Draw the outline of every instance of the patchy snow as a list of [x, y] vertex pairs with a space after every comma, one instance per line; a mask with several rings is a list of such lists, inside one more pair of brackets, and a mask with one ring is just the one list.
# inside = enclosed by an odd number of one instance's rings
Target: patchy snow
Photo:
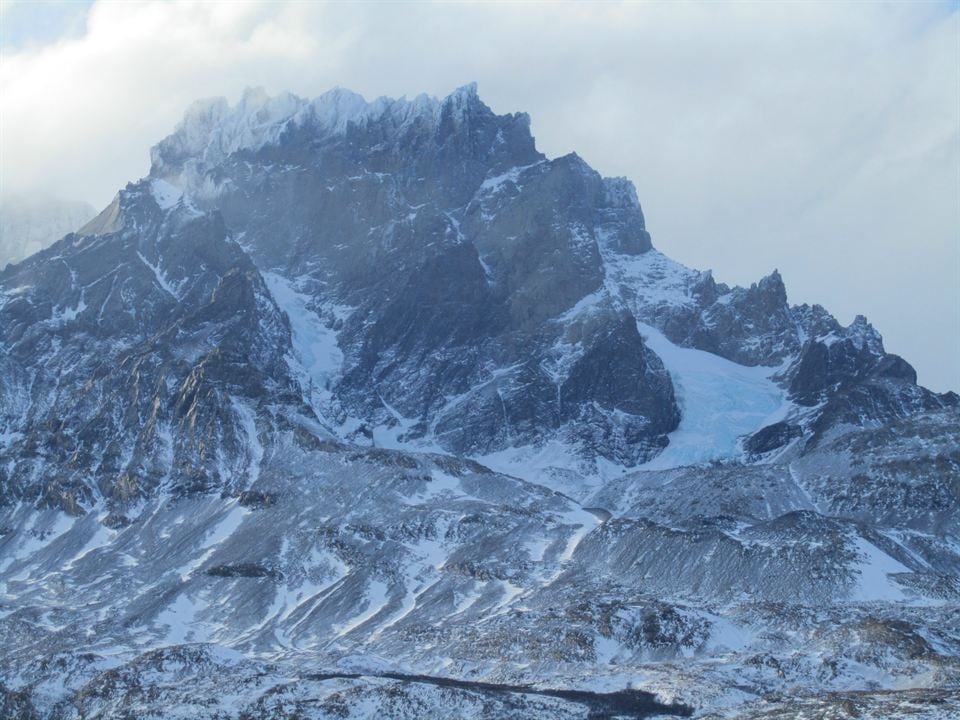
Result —
[[[522, 367], [523, 363], [517, 363], [509, 366], [493, 369], [487, 378], [471, 387], [464, 392], [456, 395], [446, 396], [444, 406], [436, 412], [430, 424], [429, 437], [434, 438], [441, 437], [445, 433], [436, 431], [438, 426], [448, 414], [457, 408], [468, 399], [492, 385], [498, 387], [501, 380], [508, 377], [518, 369]], [[399, 414], [384, 402], [385, 406], [400, 420], [404, 420]], [[436, 452], [445, 452], [437, 446]], [[413, 424], [413, 420], [407, 420], [408, 423]]]
[[458, 615], [467, 611], [475, 605], [478, 600], [483, 596], [482, 587], [476, 580], [469, 580], [470, 590], [462, 594], [458, 593], [454, 593], [455, 606], [449, 616]]
[[207, 603], [199, 598], [195, 599], [190, 598], [185, 592], [181, 592], [170, 606], [158, 615], [156, 619], [156, 624], [167, 626], [165, 640], [171, 645], [177, 645], [189, 642], [206, 642], [209, 638], [209, 627], [198, 618], [199, 613], [207, 608]]
[[734, 622], [730, 618], [705, 612], [697, 612], [696, 616], [708, 619], [710, 623], [710, 632], [708, 642], [708, 647], [736, 652], [741, 652], [748, 648], [756, 638], [756, 631], [747, 625], [742, 625]]
[[12, 430], [0, 429], [0, 450], [6, 450], [16, 442], [20, 440], [23, 436], [22, 432]]
[[739, 456], [739, 439], [783, 418], [791, 407], [783, 392], [770, 378], [779, 368], [743, 366], [706, 351], [679, 347], [670, 342], [659, 330], [638, 321], [638, 329], [648, 346], [661, 358], [672, 379], [681, 413], [680, 425], [669, 436], [670, 444], [662, 453], [639, 469], [659, 470], [688, 465], [704, 464], [713, 460], [731, 459]]
[[620, 643], [613, 637], [607, 637], [596, 631], [593, 635], [593, 643], [597, 664], [601, 666], [611, 664], [619, 654], [621, 649]]
[[625, 473], [625, 468], [601, 457], [589, 462], [578, 455], [575, 447], [558, 440], [551, 440], [538, 446], [530, 445], [509, 448], [472, 458], [497, 472], [519, 478], [563, 493], [578, 500], [585, 499], [607, 481]]
[[637, 255], [618, 254], [611, 250], [601, 234], [600, 250], [604, 260], [605, 284], [607, 291], [613, 296], [626, 301], [640, 318], [647, 317], [645, 309], [660, 306], [685, 306], [695, 303], [690, 289], [700, 279], [702, 274], [683, 265], [654, 250]]
[[244, 518], [252, 512], [248, 509], [235, 503], [213, 528], [207, 537], [201, 549], [211, 547], [216, 545], [232, 535], [240, 526]]
[[[308, 573], [295, 585], [278, 585], [271, 608], [267, 611], [267, 621], [274, 619], [283, 621], [291, 617], [304, 605], [322, 597], [349, 574], [349, 568], [334, 555], [321, 548], [313, 548], [306, 564]], [[285, 644], [290, 642], [285, 632], [278, 630], [277, 637]], [[317, 576], [320, 567], [325, 568], [320, 580], [310, 579]]]
[[383, 425], [376, 426], [372, 429], [374, 445], [381, 448], [390, 449], [416, 449], [427, 452], [432, 451], [444, 452], [427, 440], [420, 440], [410, 443], [402, 438], [418, 423], [415, 419], [405, 417], [378, 393], [378, 398], [383, 406], [396, 422], [389, 426]]
[[486, 622], [493, 618], [506, 612], [510, 607], [514, 599], [523, 594], [524, 589], [507, 580], [495, 581], [499, 584], [501, 591], [501, 596], [497, 603], [488, 610], [485, 618], [481, 622]]
[[0, 555], [4, 557], [0, 563], [0, 572], [4, 572], [15, 563], [28, 560], [37, 552], [45, 547], [72, 528], [76, 519], [64, 513], [55, 512], [51, 521], [51, 512], [37, 512], [29, 526], [14, 535], [1, 546]]
[[408, 543], [407, 547], [417, 555], [420, 561], [420, 568], [430, 568], [438, 570], [442, 569], [446, 562], [448, 557], [448, 552], [444, 546], [439, 540], [424, 537], [419, 539], [416, 543]]
[[530, 560], [534, 562], [542, 562], [547, 550], [551, 545], [553, 541], [549, 536], [543, 535], [539, 535], [531, 538], [523, 543], [523, 546], [528, 555]]
[[636, 468], [629, 468], [601, 456], [586, 458], [578, 454], [578, 448], [574, 445], [556, 439], [537, 445], [529, 445], [514, 447], [471, 458], [497, 472], [519, 478], [561, 493], [581, 503], [585, 501], [608, 482], [622, 476]]
[[73, 321], [88, 307], [83, 293], [75, 306], [71, 308], [67, 307], [59, 308], [53, 312], [50, 318], [47, 322], [55, 326], [60, 326]]
[[376, 630], [370, 638], [377, 638], [383, 634], [386, 630], [398, 624], [414, 611], [418, 604], [420, 596], [433, 588], [435, 583], [419, 583], [415, 581], [411, 582], [412, 578], [408, 578], [406, 584], [406, 592], [398, 608], [393, 611], [389, 616], [380, 623]]
[[421, 502], [432, 500], [439, 497], [457, 497], [465, 495], [462, 489], [460, 479], [438, 469], [431, 470], [431, 481], [427, 483], [424, 491], [416, 496], [416, 499]]
[[[309, 126], [327, 135], [344, 134], [349, 126], [361, 126], [381, 118], [389, 118], [393, 127], [402, 128], [420, 119], [439, 122], [441, 100], [421, 94], [412, 100], [381, 97], [369, 102], [358, 94], [342, 88], [335, 88], [311, 100], [285, 92], [271, 97], [261, 88], [247, 88], [239, 102], [232, 106], [223, 98], [200, 100], [191, 105], [174, 133], [151, 150], [153, 170], [166, 176], [178, 176], [188, 184], [201, 182], [196, 165], [213, 166], [239, 150], [255, 150], [277, 143], [289, 127]], [[191, 158], [185, 164], [181, 159], [185, 157]], [[447, 101], [457, 96], [454, 92]], [[161, 192], [164, 199], [170, 196]]]
[[371, 636], [372, 640], [378, 638], [388, 629], [394, 626], [401, 621], [415, 609], [417, 602], [420, 593], [412, 592], [408, 589], [399, 607], [377, 627], [375, 631]]
[[109, 545], [116, 536], [117, 533], [104, 526], [98, 521], [96, 524], [95, 531], [84, 545], [68, 563], [66, 567], [71, 567], [95, 550]]
[[494, 193], [507, 183], [511, 183], [516, 184], [520, 176], [524, 171], [541, 164], [546, 161], [538, 161], [538, 162], [523, 166], [517, 166], [497, 176], [486, 179], [480, 184], [479, 193]]

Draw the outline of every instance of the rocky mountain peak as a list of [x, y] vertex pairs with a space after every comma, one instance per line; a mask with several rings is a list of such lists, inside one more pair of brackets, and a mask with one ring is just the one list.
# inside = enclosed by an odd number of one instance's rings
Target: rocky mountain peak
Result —
[[459, 87], [443, 99], [441, 107], [458, 116], [464, 116], [476, 114], [493, 115], [492, 111], [482, 101], [479, 96], [477, 83], [474, 81]]
[[760, 292], [769, 297], [775, 302], [780, 303], [785, 303], [787, 299], [786, 288], [781, 275], [776, 268], [770, 274], [762, 278], [756, 285]]
[[860, 348], [866, 348], [872, 353], [881, 356], [884, 352], [882, 337], [864, 315], [858, 314], [850, 325], [845, 329], [844, 336]]
[[[523, 453], [551, 442], [564, 443], [567, 465], [589, 473], [600, 459], [633, 466], [659, 453], [678, 426], [684, 401], [674, 390], [678, 375], [660, 355], [677, 347], [712, 354], [746, 367], [788, 367], [778, 388], [771, 379], [765, 393], [785, 399], [790, 392], [808, 408], [832, 387], [877, 376], [913, 384], [912, 373], [892, 360], [871, 376], [866, 370], [885, 356], [879, 336], [861, 317], [845, 330], [822, 308], [791, 308], [778, 270], [746, 288], [729, 288], [654, 251], [635, 188], [626, 178], [603, 178], [575, 152], [550, 160], [537, 151], [525, 115], [496, 115], [482, 102], [474, 82], [441, 99], [427, 97], [370, 100], [338, 87], [312, 100], [250, 88], [233, 107], [222, 98], [194, 103], [174, 132], [155, 147], [150, 177], [121, 191], [116, 202], [84, 230], [104, 248], [136, 239], [137, 253], [167, 296], [183, 301], [189, 277], [179, 239], [188, 228], [211, 227], [218, 240], [195, 247], [202, 254], [236, 237], [243, 252], [231, 267], [216, 249], [216, 273], [198, 286], [213, 299], [210, 318], [224, 324], [232, 308], [260, 303], [256, 283], [238, 283], [250, 261], [267, 280], [268, 292], [290, 319], [293, 371], [300, 379], [302, 400], [331, 433], [349, 436], [357, 426], [399, 427], [393, 441], [470, 454]], [[660, 352], [647, 347], [651, 330], [665, 334]], [[850, 352], [829, 348], [837, 338], [851, 344]], [[812, 339], [826, 350], [803, 350]]]
[[[930, 393], [860, 316], [845, 328], [821, 305], [790, 306], [778, 271], [746, 287], [729, 287], [654, 250], [634, 186], [624, 178], [604, 178], [575, 153], [550, 159], [537, 151], [525, 114], [495, 115], [470, 85], [446, 97], [371, 101], [339, 88], [312, 100], [249, 89], [235, 106], [220, 98], [194, 104], [173, 133], [154, 148], [150, 176], [128, 184], [95, 220], [0, 274], [0, 707], [21, 717], [346, 717], [430, 717], [584, 718], [730, 710], [729, 717], [822, 715], [822, 702], [883, 718], [899, 692], [846, 692], [854, 688], [919, 686], [926, 707], [947, 707], [960, 681], [957, 622], [960, 517], [957, 395]], [[754, 696], [757, 714], [736, 705]]]
[[621, 208], [640, 208], [640, 204], [635, 185], [628, 178], [622, 177], [609, 177], [603, 179], [607, 203], [610, 207]]

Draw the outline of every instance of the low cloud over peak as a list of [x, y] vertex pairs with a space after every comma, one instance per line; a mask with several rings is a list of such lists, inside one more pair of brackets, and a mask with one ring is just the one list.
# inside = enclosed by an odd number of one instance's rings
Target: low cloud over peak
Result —
[[958, 14], [949, 5], [829, 3], [780, 5], [632, 4], [593, 6], [493, 5], [365, 5], [297, 3], [97, 2], [77, 25], [75, 3], [60, 7], [74, 14], [55, 37], [27, 32], [27, 9], [4, 2], [3, 62], [0, 71], [2, 190], [46, 193], [105, 205], [119, 187], [149, 171], [149, 148], [169, 133], [196, 98], [225, 95], [235, 103], [247, 85], [312, 97], [338, 85], [366, 96], [439, 95], [476, 78], [485, 101], [497, 112], [528, 111], [540, 150], [553, 157], [575, 150], [605, 175], [623, 175], [635, 182], [656, 244], [682, 262], [714, 269], [721, 280], [746, 284], [779, 266], [795, 301], [821, 301], [846, 321], [864, 311], [883, 333], [889, 349], [910, 356], [925, 383], [937, 389], [960, 388], [960, 265], [957, 167], [960, 163], [960, 62]]

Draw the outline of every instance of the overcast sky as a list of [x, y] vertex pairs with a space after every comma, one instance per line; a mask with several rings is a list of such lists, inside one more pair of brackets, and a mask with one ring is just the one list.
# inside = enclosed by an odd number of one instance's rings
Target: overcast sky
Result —
[[485, 102], [498, 112], [528, 111], [540, 150], [552, 157], [575, 150], [603, 175], [625, 175], [635, 182], [656, 247], [685, 264], [713, 271], [725, 283], [748, 284], [779, 267], [792, 302], [820, 302], [846, 323], [865, 313], [881, 332], [889, 351], [903, 354], [918, 370], [921, 382], [937, 390], [960, 389], [960, 18], [957, 2], [880, 4], [828, 2], [617, 4], [447, 4], [259, 2], [0, 2], [0, 190], [43, 192], [104, 206], [121, 186], [148, 173], [148, 148], [171, 131], [192, 99], [220, 94], [235, 102], [246, 85], [313, 97], [338, 84], [367, 96], [439, 95], [475, 79]]

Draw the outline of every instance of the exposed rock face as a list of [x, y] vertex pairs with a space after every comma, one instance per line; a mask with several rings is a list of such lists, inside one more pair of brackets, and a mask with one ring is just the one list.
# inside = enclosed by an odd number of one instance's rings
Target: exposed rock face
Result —
[[783, 447], [795, 439], [802, 436], [802, 431], [799, 426], [782, 421], [766, 426], [745, 440], [744, 449], [754, 458], [758, 457]]
[[49, 249], [0, 274], [6, 291], [0, 314], [1, 421], [6, 429], [4, 453], [10, 459], [0, 472], [6, 495], [77, 512], [102, 500], [132, 503], [168, 485], [181, 490], [207, 491], [235, 487], [258, 473], [258, 415], [274, 414], [258, 407], [289, 408], [293, 417], [300, 409], [300, 393], [284, 358], [291, 346], [288, 320], [276, 306], [255, 267], [228, 234], [220, 215], [162, 211], [142, 182], [121, 192], [116, 203], [123, 224], [103, 234], [69, 235]]
[[[154, 148], [152, 178], [185, 187], [200, 208], [217, 208], [259, 265], [288, 278], [310, 295], [313, 305], [344, 308], [342, 324], [334, 330], [346, 357], [327, 403], [317, 410], [333, 425], [352, 415], [374, 425], [404, 418], [407, 439], [427, 438], [452, 453], [482, 454], [565, 436], [589, 435], [579, 454], [636, 463], [667, 443], [664, 435], [675, 428], [679, 413], [663, 366], [651, 360], [630, 320], [615, 312], [572, 330], [562, 315], [604, 284], [600, 240], [621, 252], [639, 254], [652, 248], [634, 190], [624, 179], [603, 179], [574, 154], [549, 161], [536, 151], [526, 115], [497, 116], [482, 103], [471, 85], [443, 100], [379, 101], [369, 104], [346, 91], [334, 91], [310, 103], [292, 98], [267, 99], [250, 92], [234, 111], [214, 102], [192, 110], [176, 133]], [[589, 390], [582, 377], [612, 352], [631, 375]], [[558, 358], [572, 332], [590, 334], [573, 342], [591, 346], [591, 359]], [[255, 140], [245, 126], [250, 117], [275, 119], [275, 132]]]
[[218, 99], [195, 104], [175, 132], [153, 148], [151, 172], [76, 233], [0, 274], [0, 714], [24, 717], [580, 717], [707, 713], [733, 717], [843, 708], [924, 716], [909, 693], [875, 691], [915, 686], [950, 704], [960, 677], [960, 446], [958, 397], [924, 390], [906, 360], [886, 353], [879, 334], [861, 317], [845, 329], [821, 306], [790, 306], [778, 272], [740, 289], [675, 263], [653, 248], [635, 190], [625, 178], [602, 178], [574, 154], [550, 160], [536, 150], [526, 114], [495, 115], [468, 85], [444, 99], [366, 100], [340, 89], [312, 101], [249, 90], [236, 108]]

